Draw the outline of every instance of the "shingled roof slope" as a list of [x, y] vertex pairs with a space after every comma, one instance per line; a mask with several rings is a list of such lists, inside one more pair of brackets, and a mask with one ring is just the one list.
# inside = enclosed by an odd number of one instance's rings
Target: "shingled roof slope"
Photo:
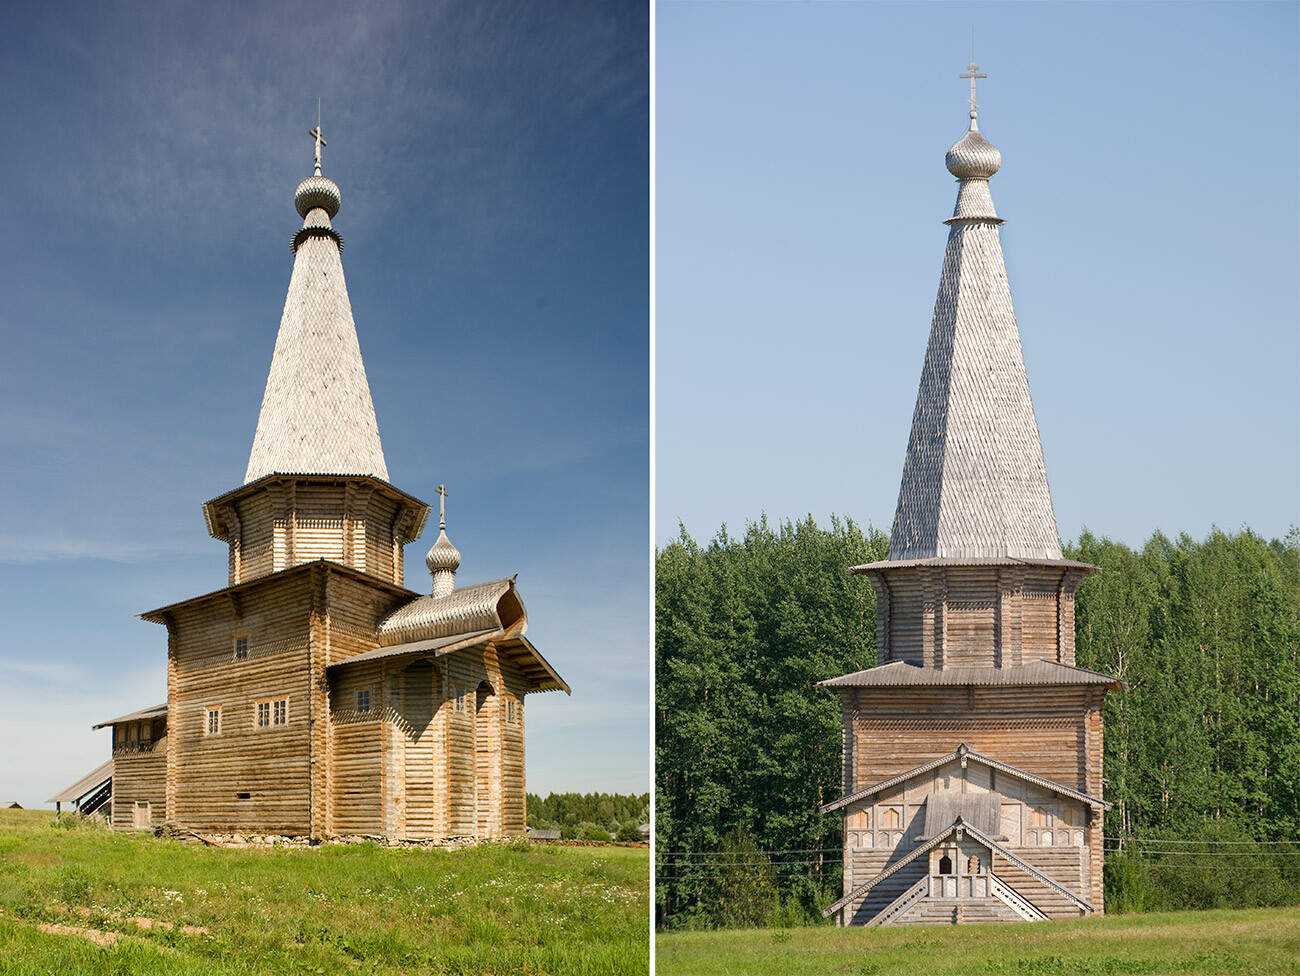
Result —
[[[388, 474], [342, 267], [339, 237], [332, 231], [331, 214], [318, 205], [304, 214], [304, 229], [294, 238], [295, 260], [245, 478], [245, 485], [271, 473], [371, 475], [387, 481]], [[333, 209], [337, 212], [337, 186], [318, 175], [303, 183], [328, 183], [335, 193]]]
[[1000, 154], [980, 135], [973, 118], [970, 132], [948, 151], [947, 166], [962, 182], [950, 230], [890, 540], [889, 559], [1012, 557], [1027, 559], [1061, 559], [1060, 544], [998, 231], [1000, 222], [988, 191], [988, 179], [1000, 167]]

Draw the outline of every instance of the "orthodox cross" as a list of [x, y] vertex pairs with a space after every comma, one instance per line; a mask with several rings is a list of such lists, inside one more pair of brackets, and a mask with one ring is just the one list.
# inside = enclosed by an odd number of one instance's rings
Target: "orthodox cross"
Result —
[[959, 75], [960, 78], [966, 79], [970, 79], [970, 97], [968, 100], [971, 106], [972, 113], [974, 113], [978, 107], [976, 100], [976, 79], [987, 77], [986, 73], [978, 73], [978, 67], [972, 59], [972, 63], [968, 66], [967, 73]]
[[315, 139], [315, 175], [321, 175], [321, 147], [327, 145], [322, 133], [320, 124], [318, 120], [318, 125], [313, 129], [309, 131], [309, 135]]
[[448, 494], [443, 485], [439, 485], [435, 492], [440, 496], [440, 527], [445, 528], [445, 499]]

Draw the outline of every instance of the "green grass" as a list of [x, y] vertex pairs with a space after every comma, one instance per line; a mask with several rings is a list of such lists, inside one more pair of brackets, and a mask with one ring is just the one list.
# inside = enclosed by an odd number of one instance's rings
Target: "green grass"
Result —
[[[372, 844], [270, 849], [218, 849], [137, 835], [118, 834], [86, 824], [63, 830], [44, 812], [0, 811], [0, 974], [326, 973], [331, 974], [636, 974], [648, 972], [648, 851], [643, 848], [532, 846], [523, 841], [486, 844], [458, 851], [389, 849]], [[118, 933], [116, 944], [103, 948], [78, 935], [48, 933], [38, 926], [54, 924]], [[138, 926], [133, 917], [209, 929], [207, 935]]]
[[790, 929], [667, 933], [656, 935], [656, 972], [659, 976], [737, 974], [887, 976], [959, 974], [963, 976], [1031, 976], [1126, 976], [1130, 974], [1184, 974], [1188, 976], [1300, 974], [1300, 908], [1133, 915], [1035, 924], [871, 928], [834, 928], [822, 926]]

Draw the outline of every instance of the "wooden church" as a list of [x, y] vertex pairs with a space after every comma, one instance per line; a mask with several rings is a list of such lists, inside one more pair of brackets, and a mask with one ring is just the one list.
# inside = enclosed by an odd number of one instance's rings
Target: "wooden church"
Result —
[[228, 545], [228, 586], [141, 615], [167, 628], [167, 703], [97, 725], [113, 727], [111, 822], [118, 828], [145, 828], [164, 823], [201, 832], [306, 836], [369, 835], [395, 839], [485, 838], [525, 834], [524, 700], [527, 693], [570, 689], [525, 636], [529, 618], [513, 578], [458, 587], [455, 578], [461, 555], [446, 537], [445, 518], [427, 559], [432, 591], [421, 596], [403, 587], [403, 546], [422, 535], [431, 507], [390, 483], [341, 264], [342, 239], [331, 225], [340, 208], [340, 188], [320, 173], [322, 137], [317, 126], [315, 174], [298, 185], [294, 203], [304, 223], [292, 238], [293, 269], [244, 483], [203, 505], [208, 532]]
[[843, 721], [843, 797], [821, 808], [843, 813], [844, 895], [824, 912], [842, 924], [882, 925], [1073, 918], [1103, 912], [1103, 857], [1102, 700], [1122, 681], [1075, 666], [1073, 598], [1081, 579], [1098, 568], [1063, 558], [1004, 263], [989, 181], [1000, 167], [1001, 155], [978, 131], [974, 64], [970, 65], [970, 130], [947, 152], [946, 165], [959, 184], [905, 461], [887, 561], [852, 568], [869, 579], [876, 594], [877, 666], [819, 683], [841, 697]]

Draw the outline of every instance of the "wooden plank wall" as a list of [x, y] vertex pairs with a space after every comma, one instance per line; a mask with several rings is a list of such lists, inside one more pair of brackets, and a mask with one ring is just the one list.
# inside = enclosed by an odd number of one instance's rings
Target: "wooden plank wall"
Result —
[[[175, 637], [174, 672], [169, 679], [169, 820], [181, 826], [202, 830], [249, 830], [302, 835], [309, 832], [310, 700], [309, 624], [313, 602], [311, 573], [272, 581], [267, 587], [240, 594], [238, 601], [209, 600], [175, 610], [171, 627]], [[288, 698], [288, 724], [257, 728], [255, 702], [274, 698]], [[249, 634], [249, 659], [233, 660], [234, 634]], [[221, 732], [207, 735], [208, 707], [221, 707]]]
[[[966, 741], [975, 751], [1081, 791], [1088, 793], [1090, 760], [1081, 749], [1098, 707], [1088, 686], [1009, 686], [987, 687], [948, 686], [843, 689], [855, 745], [852, 792], [911, 769], [954, 750]], [[1100, 764], [1098, 755], [1096, 766], [1099, 787]]]
[[[111, 825], [118, 829], [134, 829], [134, 811], [136, 802], [149, 803], [153, 825], [160, 825], [166, 818], [166, 800], [167, 736], [152, 741], [152, 752], [131, 752], [129, 746], [122, 750], [115, 746], [112, 788]], [[115, 739], [119, 729], [115, 726]]]
[[[384, 833], [382, 802], [383, 783], [382, 694], [380, 661], [341, 670], [330, 682], [330, 728], [332, 737], [329, 815], [327, 833], [333, 835], [365, 834], [378, 836]], [[357, 694], [360, 690], [370, 692], [370, 711], [357, 711]]]

